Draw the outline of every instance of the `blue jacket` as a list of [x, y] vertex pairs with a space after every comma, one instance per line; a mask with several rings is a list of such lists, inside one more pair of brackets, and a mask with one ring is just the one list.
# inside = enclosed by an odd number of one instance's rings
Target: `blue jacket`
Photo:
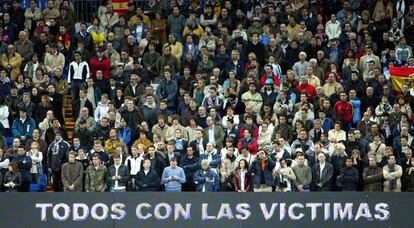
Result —
[[131, 146], [132, 138], [132, 132], [130, 127], [128, 125], [126, 128], [120, 127], [117, 130], [117, 137], [122, 139], [125, 145], [129, 146], [127, 147]]
[[12, 83], [11, 85], [10, 79], [7, 78], [5, 81], [0, 81], [0, 96], [1, 96], [5, 97], [11, 93], [11, 89]]
[[[219, 191], [220, 187], [220, 181], [219, 176], [215, 172], [210, 169], [208, 169], [204, 175], [204, 170], [198, 170], [194, 175], [194, 181], [197, 186], [196, 189], [197, 191], [201, 191], [203, 190], [203, 186], [205, 186], [205, 191], [208, 192], [215, 192]], [[206, 182], [206, 178], [208, 177], [212, 182]]]
[[[269, 157], [266, 161], [266, 166], [264, 170], [262, 170], [261, 164], [261, 160], [257, 158], [256, 158], [251, 165], [249, 169], [250, 173], [254, 174], [253, 177], [253, 184], [254, 188], [259, 188], [261, 184], [265, 184], [268, 186], [273, 186], [274, 184], [274, 179], [272, 175], [272, 171], [276, 164], [277, 163], [270, 158]], [[264, 183], [261, 183], [262, 173], [263, 172], [264, 179]]]
[[168, 80], [162, 79], [164, 80], [161, 80], [157, 88], [157, 92], [156, 94], [160, 100], [165, 99], [167, 100], [168, 104], [168, 108], [171, 108], [176, 109], [176, 102], [178, 91], [178, 89], [176, 81], [172, 80], [166, 81]]
[[325, 118], [325, 120], [322, 125], [322, 127], [325, 133], [329, 132], [329, 130], [333, 129], [334, 125], [334, 123], [332, 119], [330, 118]]
[[32, 160], [30, 156], [22, 155], [15, 155], [17, 156], [13, 157], [13, 161], [14, 161], [17, 163], [19, 171], [20, 171], [22, 179], [22, 181], [29, 181], [31, 177], [30, 171], [32, 167]]
[[[220, 155], [216, 152], [218, 151], [214, 151], [212, 152], [211, 153], [212, 159], [211, 159], [209, 167], [212, 168], [219, 168], [217, 167], [221, 164], [221, 160]], [[208, 159], [208, 155], [206, 151], [205, 153], [201, 154], [200, 155], [199, 163], [201, 168], [201, 161], [205, 159], [209, 160]]]
[[23, 122], [21, 121], [19, 117], [15, 119], [12, 124], [12, 132], [14, 137], [18, 138], [22, 136], [26, 136], [26, 138], [28, 138], [32, 137], [32, 134], [36, 126], [35, 122], [31, 117], [27, 117], [25, 121]]

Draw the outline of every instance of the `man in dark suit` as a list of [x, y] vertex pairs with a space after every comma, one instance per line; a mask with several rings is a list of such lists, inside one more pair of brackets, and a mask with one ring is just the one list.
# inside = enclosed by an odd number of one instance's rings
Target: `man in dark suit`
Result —
[[313, 191], [330, 191], [331, 184], [333, 172], [333, 167], [330, 163], [326, 162], [326, 157], [324, 153], [320, 153], [319, 152], [318, 157], [319, 162], [314, 165], [312, 169], [312, 185]]
[[48, 84], [48, 92], [49, 98], [51, 102], [54, 112], [54, 116], [58, 119], [60, 123], [65, 123], [63, 115], [63, 95], [56, 92], [56, 88], [54, 84], [50, 84], [49, 86]]
[[81, 109], [84, 107], [88, 108], [89, 112], [90, 113], [94, 113], [93, 111], [93, 107], [92, 103], [88, 100], [87, 95], [87, 91], [84, 89], [80, 89], [79, 94], [79, 99], [73, 101], [73, 117], [76, 121], [78, 119]]
[[204, 140], [207, 142], [211, 142], [216, 147], [219, 152], [223, 146], [224, 136], [224, 132], [221, 126], [217, 125], [215, 125], [213, 120], [212, 117], [207, 117], [207, 128], [203, 129], [204, 135]]
[[138, 191], [159, 191], [160, 187], [160, 178], [157, 173], [153, 170], [150, 169], [151, 163], [150, 159], [145, 159], [144, 161], [143, 168], [137, 174], [135, 178], [135, 183]]
[[198, 158], [200, 154], [203, 154], [206, 149], [207, 142], [208, 141], [204, 140], [204, 135], [203, 130], [199, 129], [197, 130], [196, 131], [196, 139], [192, 141], [191, 141], [189, 146], [193, 148], [194, 152], [194, 156]]

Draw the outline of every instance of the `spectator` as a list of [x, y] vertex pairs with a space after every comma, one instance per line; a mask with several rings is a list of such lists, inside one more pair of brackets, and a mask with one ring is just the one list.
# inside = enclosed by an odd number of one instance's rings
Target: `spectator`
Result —
[[414, 157], [411, 157], [408, 162], [409, 162], [409, 166], [406, 168], [404, 176], [405, 180], [405, 182], [407, 185], [407, 191], [412, 192], [414, 191]]
[[68, 78], [68, 83], [70, 84], [72, 96], [74, 100], [78, 99], [79, 91], [83, 82], [84, 83], [86, 79], [90, 77], [90, 72], [88, 63], [84, 60], [83, 61], [81, 53], [77, 51], [74, 55], [74, 61], [70, 63], [69, 67]]
[[195, 172], [199, 169], [199, 161], [198, 157], [195, 157], [194, 152], [195, 149], [192, 147], [187, 147], [186, 155], [182, 156], [180, 162], [180, 167], [182, 167], [185, 173], [186, 177], [186, 182], [183, 186], [183, 191], [195, 191], [196, 189], [196, 185], [194, 182], [194, 176]]
[[8, 192], [17, 192], [20, 188], [22, 184], [22, 175], [19, 170], [16, 162], [10, 162], [8, 166], [8, 171], [4, 177], [3, 184], [4, 182], [5, 191]]
[[[17, 154], [13, 159], [13, 162], [17, 163], [18, 173], [19, 172], [20, 172], [21, 178], [21, 184], [19, 190], [21, 192], [29, 192], [30, 188], [30, 186], [31, 176], [30, 171], [32, 167], [32, 161], [31, 157], [26, 155], [26, 152], [23, 146], [19, 146]], [[17, 170], [14, 166], [13, 169], [15, 173]]]
[[31, 145], [31, 150], [27, 152], [27, 156], [28, 156], [31, 158], [32, 162], [32, 166], [30, 170], [31, 177], [30, 180], [31, 183], [39, 184], [41, 179], [41, 177], [43, 174], [43, 169], [42, 165], [43, 157], [43, 152], [41, 151], [39, 151], [39, 144], [36, 142], [32, 142]]
[[66, 192], [82, 192], [83, 188], [83, 172], [84, 174], [83, 166], [81, 162], [76, 161], [76, 156], [75, 152], [71, 151], [68, 156], [68, 162], [62, 165], [62, 171], [61, 169], [62, 176], [63, 190]]
[[221, 162], [221, 158], [219, 153], [212, 143], [207, 143], [206, 149], [203, 154], [200, 154], [200, 162], [205, 159], [206, 159], [210, 161], [209, 164], [210, 168], [217, 173], [220, 171], [218, 169]]
[[384, 192], [401, 192], [401, 178], [403, 173], [402, 170], [401, 166], [396, 164], [396, 160], [394, 156], [392, 154], [388, 159], [388, 164], [384, 167], [383, 168], [383, 176], [385, 180], [383, 185], [384, 187]]
[[297, 165], [293, 166], [292, 170], [296, 178], [293, 183], [292, 190], [296, 192], [309, 192], [310, 190], [310, 186], [312, 179], [312, 172], [311, 168], [307, 165], [305, 163], [305, 158], [304, 154], [300, 152], [296, 156]]
[[156, 172], [150, 169], [151, 164], [151, 160], [145, 159], [143, 165], [143, 169], [138, 172], [135, 178], [135, 180], [136, 186], [138, 191], [153, 191], [151, 192], [159, 191], [160, 187], [160, 178]]
[[330, 191], [332, 182], [333, 170], [333, 166], [329, 163], [326, 160], [326, 155], [323, 153], [319, 153], [318, 156], [318, 162], [312, 168], [312, 177], [313, 191]]
[[186, 181], [186, 177], [183, 169], [182, 168], [177, 166], [177, 162], [176, 158], [173, 158], [170, 162], [170, 166], [165, 168], [163, 172], [161, 182], [165, 187], [165, 191], [170, 192], [181, 192], [182, 188], [182, 183], [183, 185]]
[[127, 185], [130, 178], [128, 171], [128, 168], [124, 165], [122, 164], [122, 160], [119, 154], [115, 154], [113, 158], [114, 164], [110, 166], [109, 167], [107, 171], [107, 182], [109, 186], [110, 190], [110, 192], [126, 192], [127, 188]]
[[103, 192], [105, 191], [107, 186], [106, 185], [107, 169], [105, 165], [101, 164], [101, 162], [100, 157], [98, 153], [93, 153], [92, 158], [92, 164], [88, 167], [86, 171], [85, 186], [85, 191], [88, 192]]
[[7, 46], [7, 52], [2, 55], [2, 65], [6, 70], [12, 80], [15, 80], [20, 73], [21, 71], [22, 58], [20, 54], [16, 52], [14, 45], [11, 44]]
[[202, 160], [201, 163], [201, 170], [196, 171], [194, 175], [194, 181], [197, 186], [196, 189], [201, 192], [214, 192], [219, 191], [220, 187], [220, 179], [216, 172], [212, 171], [209, 167], [209, 161], [207, 160]]
[[352, 158], [347, 158], [345, 167], [341, 169], [339, 177], [337, 178], [337, 182], [339, 182], [342, 189], [342, 191], [357, 191], [358, 187], [359, 179], [359, 174], [357, 169], [353, 167], [352, 166], [353, 163]]
[[272, 171], [276, 164], [273, 160], [269, 158], [266, 151], [262, 150], [258, 151], [258, 155], [255, 160], [254, 160], [250, 166], [249, 171], [251, 174], [253, 179], [252, 180], [253, 185], [254, 189], [254, 192], [272, 192], [272, 186], [274, 185], [274, 181], [272, 173]]
[[164, 74], [164, 80], [162, 80], [157, 88], [157, 95], [162, 101], [162, 99], [166, 99], [167, 100], [168, 108], [171, 110], [173, 110], [176, 104], [177, 89], [177, 85], [176, 81], [172, 80], [171, 80], [172, 75], [171, 71], [167, 70], [165, 70], [163, 76]]
[[292, 181], [295, 181], [296, 177], [291, 167], [287, 166], [287, 160], [283, 158], [282, 157], [279, 161], [280, 166], [278, 167], [276, 166], [273, 171], [273, 175], [275, 178], [275, 191], [280, 192], [290, 192], [292, 189]]
[[48, 160], [48, 170], [51, 174], [53, 179], [53, 190], [56, 192], [60, 192], [63, 190], [62, 187], [62, 181], [61, 176], [62, 178], [61, 170], [62, 166], [67, 160], [67, 156], [69, 152], [69, 147], [70, 149], [69, 143], [62, 139], [62, 133], [58, 131], [58, 132], [55, 133], [55, 138], [53, 142], [49, 145], [47, 156]]
[[17, 118], [13, 121], [12, 128], [13, 136], [20, 139], [23, 145], [24, 144], [25, 144], [28, 139], [32, 137], [33, 130], [35, 129], [36, 125], [35, 121], [30, 116], [29, 118], [27, 110], [25, 108], [21, 108], [19, 112], [19, 118]]
[[369, 166], [364, 169], [363, 174], [364, 187], [364, 191], [371, 192], [382, 192], [383, 189], [382, 184], [382, 179], [383, 175], [382, 170], [377, 164], [377, 160], [375, 156], [370, 156], [369, 159]]

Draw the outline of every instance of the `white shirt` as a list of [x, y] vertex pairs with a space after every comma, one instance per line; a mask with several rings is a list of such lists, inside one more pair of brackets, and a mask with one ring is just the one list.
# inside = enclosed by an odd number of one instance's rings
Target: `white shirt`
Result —
[[209, 138], [208, 139], [209, 143], [213, 143], [211, 144], [216, 145], [214, 131], [214, 127], [208, 129], [208, 134]]
[[[118, 172], [120, 165], [114, 165], [115, 169], [115, 176], [117, 177], [118, 176]], [[114, 189], [118, 189], [119, 185], [118, 187], [118, 181], [116, 178], [115, 182]]]
[[319, 163], [320, 165], [320, 179], [322, 177], [322, 173], [326, 163], [321, 164], [323, 163]]
[[240, 188], [242, 192], [243, 191], [245, 190], [245, 182], [244, 184], [245, 180], [245, 176], [247, 171], [245, 170], [241, 170], [240, 172], [241, 184], [240, 182], [241, 186]]

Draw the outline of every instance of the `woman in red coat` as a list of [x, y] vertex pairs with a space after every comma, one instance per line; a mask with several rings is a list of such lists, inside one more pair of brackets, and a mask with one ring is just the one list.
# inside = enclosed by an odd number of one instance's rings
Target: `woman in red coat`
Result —
[[96, 77], [96, 72], [97, 70], [101, 70], [105, 79], [109, 81], [110, 77], [111, 61], [111, 59], [105, 56], [103, 52], [103, 50], [99, 50], [96, 55], [92, 58], [90, 59], [90, 63], [91, 73], [92, 71], [91, 77], [95, 79]]
[[251, 174], [249, 173], [248, 168], [248, 162], [244, 159], [239, 160], [239, 165], [235, 174], [233, 181], [236, 193], [237, 192], [251, 192], [253, 191]]

